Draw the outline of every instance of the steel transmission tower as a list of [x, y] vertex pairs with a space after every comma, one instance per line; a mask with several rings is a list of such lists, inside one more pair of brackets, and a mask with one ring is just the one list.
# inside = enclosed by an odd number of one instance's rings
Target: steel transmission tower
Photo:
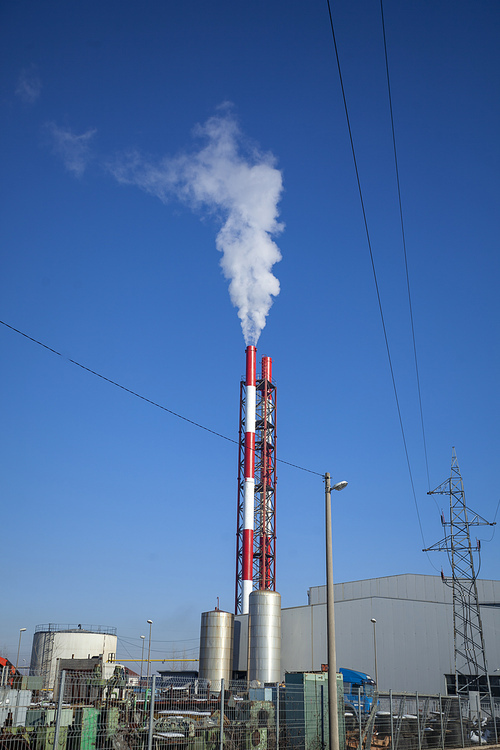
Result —
[[423, 551], [447, 551], [450, 562], [452, 574], [450, 579], [442, 575], [443, 580], [452, 590], [453, 612], [455, 687], [456, 694], [468, 695], [470, 690], [479, 692], [479, 698], [488, 698], [491, 706], [492, 698], [486, 660], [481, 616], [477, 590], [473, 553], [481, 551], [479, 540], [473, 548], [470, 537], [470, 526], [493, 525], [466, 506], [464, 488], [455, 451], [453, 447], [450, 477], [435, 489], [426, 494], [449, 494], [450, 508], [450, 516], [447, 522], [443, 512], [441, 519], [445, 533], [445, 538]]

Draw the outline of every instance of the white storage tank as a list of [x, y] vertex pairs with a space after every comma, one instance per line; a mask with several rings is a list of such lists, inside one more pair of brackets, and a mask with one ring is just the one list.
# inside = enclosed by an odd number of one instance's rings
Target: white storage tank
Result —
[[63, 625], [51, 623], [46, 625], [38, 625], [35, 629], [33, 641], [30, 665], [30, 674], [43, 676], [43, 689], [53, 690], [58, 667], [58, 659], [85, 659], [95, 656], [102, 656], [103, 663], [115, 658], [117, 647], [116, 628], [87, 625]]
[[281, 651], [281, 597], [279, 593], [268, 590], [256, 590], [251, 592], [249, 600], [249, 626], [250, 630], [249, 643], [250, 647], [249, 662], [249, 681], [257, 680], [261, 683], [275, 683], [280, 681]]
[[201, 618], [199, 665], [199, 677], [209, 681], [211, 692], [221, 692], [221, 680], [223, 678], [226, 686], [231, 679], [232, 675], [234, 624], [234, 614], [218, 610], [202, 613]]

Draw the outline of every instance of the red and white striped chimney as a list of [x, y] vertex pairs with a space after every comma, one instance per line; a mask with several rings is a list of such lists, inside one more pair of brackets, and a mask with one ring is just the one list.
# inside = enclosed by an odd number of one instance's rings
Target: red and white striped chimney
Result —
[[254, 527], [255, 465], [255, 432], [256, 410], [256, 346], [247, 346], [246, 351], [246, 379], [245, 383], [246, 397], [245, 436], [244, 475], [243, 526], [242, 561], [242, 613], [246, 614], [249, 610], [249, 599], [253, 584], [253, 545]]

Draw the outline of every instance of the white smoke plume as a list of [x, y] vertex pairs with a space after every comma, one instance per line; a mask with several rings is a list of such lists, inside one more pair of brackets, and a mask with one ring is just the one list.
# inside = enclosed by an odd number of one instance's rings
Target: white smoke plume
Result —
[[71, 172], [77, 177], [82, 176], [92, 156], [90, 150], [90, 142], [97, 131], [95, 129], [91, 129], [81, 134], [77, 134], [66, 128], [61, 128], [52, 122], [46, 123], [46, 128], [51, 137], [54, 153], [58, 155], [62, 160], [67, 170]]
[[229, 288], [231, 301], [237, 309], [246, 343], [255, 345], [266, 322], [266, 318], [275, 296], [280, 292], [279, 282], [272, 272], [273, 265], [281, 259], [280, 251], [271, 237], [282, 231], [283, 225], [278, 222], [278, 204], [282, 190], [282, 177], [271, 154], [263, 154], [254, 147], [250, 149], [232, 115], [226, 110], [195, 129], [195, 135], [202, 139], [203, 146], [197, 151], [172, 158], [166, 157], [154, 163], [135, 153], [109, 167], [118, 182], [135, 185], [165, 202], [176, 196], [195, 209], [206, 208], [220, 216], [223, 224], [216, 238], [216, 247], [222, 253], [221, 266], [225, 277], [230, 281]]
[[32, 65], [27, 68], [22, 69], [19, 75], [15, 94], [28, 104], [34, 104], [40, 96], [41, 90], [41, 81], [35, 65]]

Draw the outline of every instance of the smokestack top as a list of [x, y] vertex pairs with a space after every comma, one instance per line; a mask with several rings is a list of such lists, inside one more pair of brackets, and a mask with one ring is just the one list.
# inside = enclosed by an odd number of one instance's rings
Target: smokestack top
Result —
[[265, 355], [262, 359], [262, 379], [272, 381], [272, 358]]
[[246, 386], [255, 386], [256, 382], [256, 346], [248, 346], [245, 351], [246, 351]]

